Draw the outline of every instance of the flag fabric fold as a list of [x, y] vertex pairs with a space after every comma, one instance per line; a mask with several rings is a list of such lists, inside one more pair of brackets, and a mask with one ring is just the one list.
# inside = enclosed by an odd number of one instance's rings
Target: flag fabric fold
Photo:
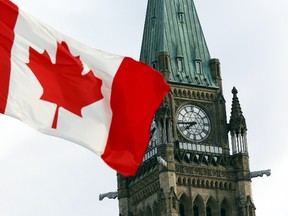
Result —
[[150, 126], [153, 116], [170, 89], [162, 74], [145, 64], [126, 57], [107, 53], [87, 46], [65, 35], [42, 23], [20, 9], [13, 2], [6, 0], [0, 0], [0, 113], [11, 116], [20, 120], [41, 132], [75, 142], [89, 149], [99, 155], [111, 167], [123, 175], [128, 176], [134, 175], [141, 163], [149, 141]]

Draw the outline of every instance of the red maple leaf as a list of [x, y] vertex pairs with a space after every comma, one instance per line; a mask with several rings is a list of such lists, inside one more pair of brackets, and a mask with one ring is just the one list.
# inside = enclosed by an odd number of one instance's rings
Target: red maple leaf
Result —
[[40, 99], [57, 104], [57, 106], [52, 124], [52, 128], [56, 128], [57, 126], [59, 107], [62, 107], [78, 116], [82, 117], [81, 110], [82, 108], [104, 98], [101, 92], [102, 80], [94, 76], [93, 72], [91, 70], [84, 75], [81, 74], [83, 70], [83, 65], [79, 56], [73, 56], [70, 52], [66, 42], [58, 43], [57, 44], [56, 63], [53, 64], [46, 49], [42, 54], [30, 47], [29, 50], [29, 63], [27, 64], [34, 74], [43, 88], [43, 93]]

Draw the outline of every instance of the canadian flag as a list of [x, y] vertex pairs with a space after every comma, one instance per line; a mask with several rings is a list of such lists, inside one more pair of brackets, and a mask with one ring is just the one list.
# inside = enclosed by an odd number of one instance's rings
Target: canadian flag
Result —
[[89, 47], [70, 38], [41, 23], [36, 19], [25, 13], [9, 0], [0, 0], [0, 113], [14, 117], [26, 123], [32, 127], [44, 133], [63, 138], [79, 144], [98, 154], [111, 167], [123, 175], [127, 176], [134, 175], [141, 163], [149, 141], [150, 124], [157, 109], [170, 89], [162, 75], [157, 71], [142, 63], [129, 58], [111, 54]]

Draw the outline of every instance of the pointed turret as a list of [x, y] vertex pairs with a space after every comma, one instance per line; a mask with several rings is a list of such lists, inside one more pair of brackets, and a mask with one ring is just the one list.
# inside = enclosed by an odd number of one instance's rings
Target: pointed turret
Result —
[[237, 96], [238, 90], [234, 87], [233, 86], [232, 92], [233, 96], [232, 103], [231, 115], [229, 125], [229, 130], [231, 135], [232, 149], [233, 154], [240, 153], [248, 153], [247, 144], [247, 127], [245, 119], [243, 115], [239, 100]]
[[199, 20], [194, 4], [192, 0], [179, 0], [175, 1], [167, 0], [149, 0], [147, 8], [140, 60], [150, 65], [164, 74], [167, 80], [171, 83], [177, 83], [209, 87], [219, 87], [219, 83], [217, 82], [210, 66], [209, 65], [211, 59], [209, 52]]

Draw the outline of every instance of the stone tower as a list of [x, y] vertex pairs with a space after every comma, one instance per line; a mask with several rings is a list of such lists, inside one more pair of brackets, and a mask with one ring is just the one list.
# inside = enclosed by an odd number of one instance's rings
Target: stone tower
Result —
[[[246, 133], [247, 129], [235, 88], [232, 91], [233, 97], [230, 121], [227, 121], [224, 97], [222, 91], [222, 80], [219, 59], [211, 59], [200, 24], [193, 0], [148, 0], [140, 60], [152, 66], [163, 74], [171, 86], [171, 91], [157, 112], [151, 126], [150, 143], [142, 164], [135, 176], [126, 178], [118, 174], [118, 188], [119, 210], [121, 216], [255, 216], [255, 207], [253, 203], [251, 192], [251, 181]], [[231, 141], [229, 146], [229, 136]]]

